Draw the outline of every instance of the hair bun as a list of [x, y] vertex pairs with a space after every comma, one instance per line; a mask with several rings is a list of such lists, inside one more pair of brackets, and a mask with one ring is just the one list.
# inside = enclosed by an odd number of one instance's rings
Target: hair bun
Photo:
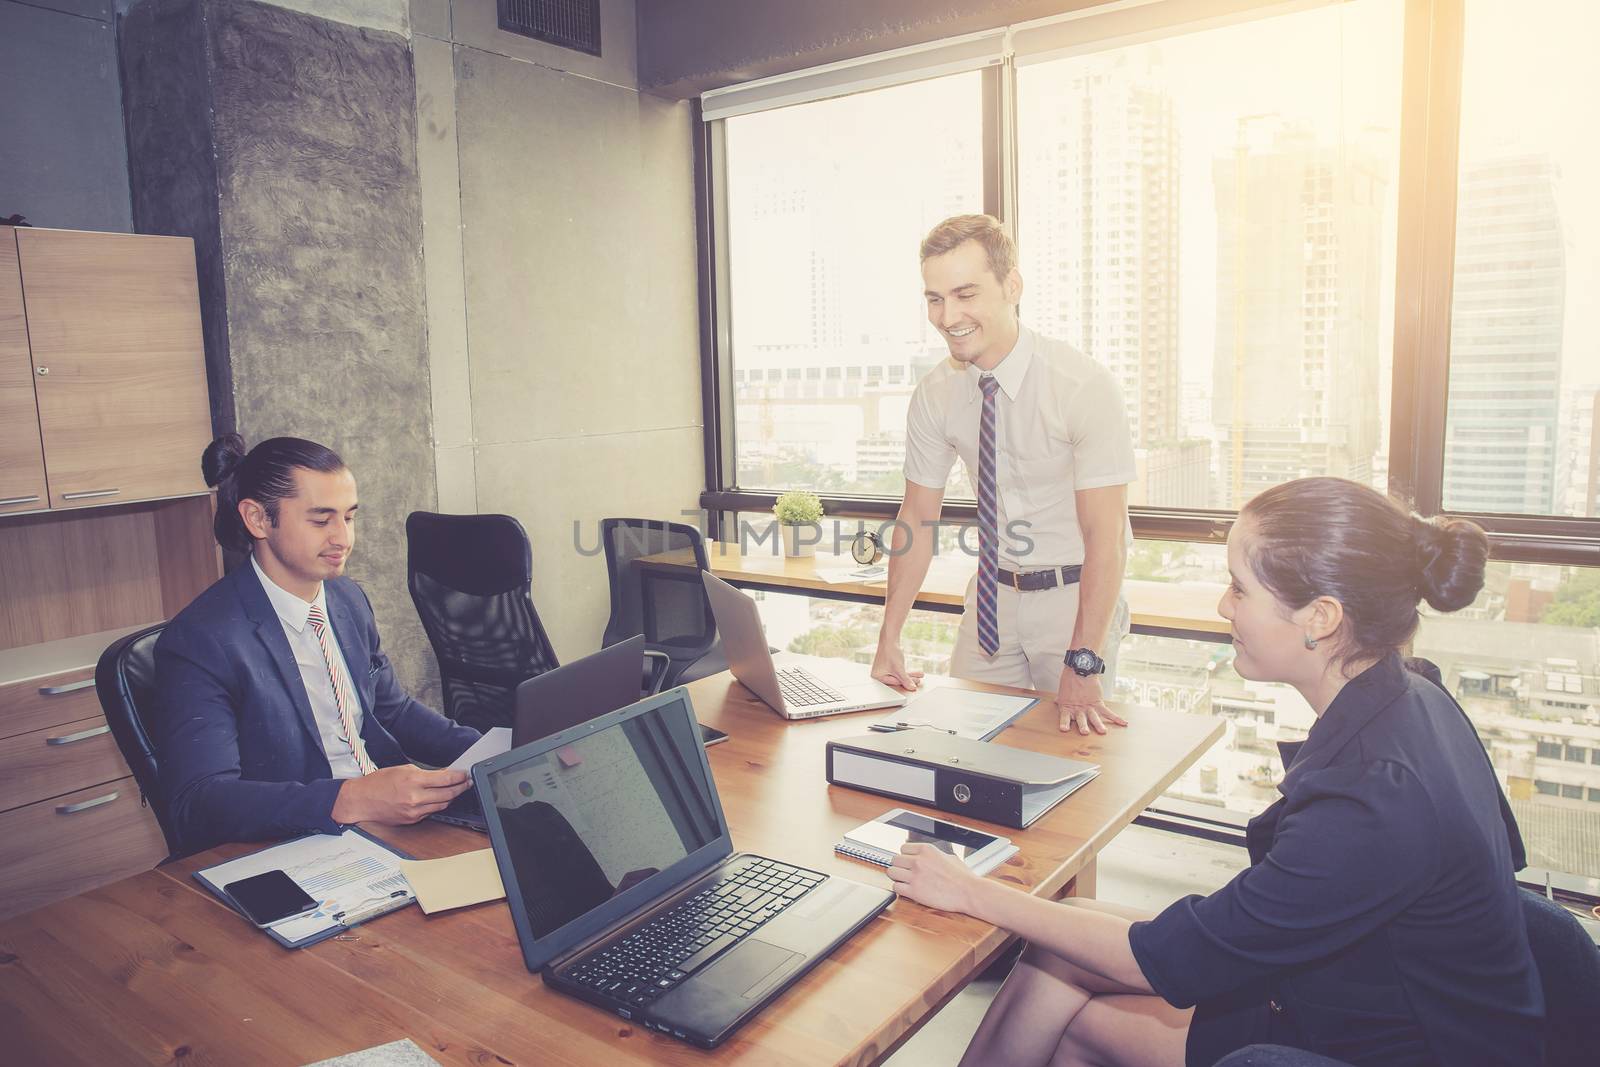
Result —
[[248, 454], [244, 439], [238, 433], [228, 433], [218, 437], [207, 446], [202, 457], [202, 473], [207, 486], [218, 487], [224, 479], [233, 475]]
[[1418, 592], [1432, 608], [1441, 611], [1455, 611], [1472, 604], [1482, 587], [1489, 546], [1486, 534], [1477, 524], [1464, 519], [1437, 517], [1431, 520], [1414, 518], [1413, 541], [1416, 552]]

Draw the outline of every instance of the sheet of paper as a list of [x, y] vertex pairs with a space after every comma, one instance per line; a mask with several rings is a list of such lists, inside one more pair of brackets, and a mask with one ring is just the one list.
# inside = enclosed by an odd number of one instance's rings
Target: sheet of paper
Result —
[[905, 706], [894, 710], [884, 717], [884, 723], [944, 730], [969, 739], [986, 740], [991, 738], [1012, 721], [1037, 702], [1035, 698], [975, 691], [951, 687], [931, 687], [924, 689], [912, 697]]
[[844, 584], [853, 583], [874, 584], [887, 581], [887, 568], [882, 564], [863, 566], [837, 567], [817, 567], [814, 576], [828, 584]]
[[482, 849], [445, 858], [423, 861], [401, 861], [400, 868], [411, 885], [424, 912], [429, 914], [504, 898], [505, 892], [492, 849]]
[[352, 829], [338, 835], [310, 835], [198, 872], [200, 876], [220, 891], [234, 881], [279, 868], [320, 904], [315, 911], [274, 924], [270, 928], [293, 943], [343, 923], [350, 925], [366, 914], [386, 910], [398, 901], [411, 899], [411, 888], [399, 868], [399, 857], [380, 844]]
[[470, 771], [474, 764], [501, 754], [509, 750], [511, 746], [512, 730], [508, 727], [496, 727], [488, 730], [448, 767], [452, 770]]

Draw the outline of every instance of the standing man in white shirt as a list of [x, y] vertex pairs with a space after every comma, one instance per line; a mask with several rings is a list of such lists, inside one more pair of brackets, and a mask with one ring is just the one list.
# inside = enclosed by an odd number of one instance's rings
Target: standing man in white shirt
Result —
[[953, 676], [1056, 693], [1062, 730], [1105, 732], [1105, 723], [1127, 724], [1104, 703], [1113, 691], [1117, 648], [1129, 625], [1121, 585], [1131, 533], [1127, 512], [1127, 486], [1137, 474], [1122, 394], [1108, 370], [1064, 342], [1042, 336], [1022, 325], [1017, 314], [1023, 288], [1013, 243], [993, 216], [967, 215], [946, 219], [921, 244], [921, 262], [929, 320], [948, 343], [950, 357], [919, 381], [908, 409], [904, 497], [891, 540], [886, 607], [872, 674], [888, 684], [911, 690], [920, 684], [921, 672], [907, 670], [900, 644], [901, 631], [933, 557], [946, 480], [958, 455], [966, 465], [978, 495], [979, 569], [968, 589], [951, 668]]

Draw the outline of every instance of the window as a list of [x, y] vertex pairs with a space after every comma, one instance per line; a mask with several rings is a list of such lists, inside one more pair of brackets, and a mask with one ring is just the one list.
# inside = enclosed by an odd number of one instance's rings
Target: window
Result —
[[1600, 400], [1600, 320], [1588, 295], [1600, 284], [1600, 215], [1594, 208], [1593, 190], [1600, 186], [1600, 155], [1589, 123], [1578, 121], [1561, 102], [1600, 98], [1600, 73], [1591, 60], [1592, 43], [1600, 37], [1600, 9], [1579, 0], [1468, 0], [1462, 76], [1454, 279], [1443, 503], [1449, 510], [1597, 517], [1596, 403]]
[[[903, 491], [904, 426], [911, 388], [946, 350], [924, 318], [916, 266], [917, 247], [928, 228], [951, 214], [982, 211], [981, 74], [973, 72], [726, 119], [730, 299], [733, 304], [732, 361], [735, 369], [782, 368], [790, 377], [859, 379], [866, 365], [865, 386], [847, 393], [793, 395], [755, 383], [735, 387], [733, 437], [738, 486], [766, 489], [804, 488], [833, 493], [900, 495]], [[951, 486], [949, 496], [972, 496], [970, 488]]]
[[1402, 5], [1392, 0], [1358, 0], [1143, 44], [1018, 67], [1019, 247], [1025, 284], [1023, 318], [1047, 334], [1067, 340], [1109, 368], [1120, 381], [1139, 463], [1130, 503], [1164, 507], [1233, 509], [1268, 486], [1303, 475], [1335, 474], [1382, 486], [1387, 448], [1387, 404], [1375, 403], [1391, 373]]
[[[725, 407], [707, 399], [707, 506], [713, 524], [770, 507], [775, 490], [804, 485], [830, 496], [830, 513], [885, 516], [902, 490], [905, 406], [914, 384], [944, 352], [926, 326], [912, 256], [925, 229], [947, 214], [988, 209], [1015, 227], [1025, 282], [1022, 318], [1102, 359], [1121, 381], [1138, 453], [1129, 580], [1212, 583], [1222, 523], [1253, 492], [1296, 476], [1337, 473], [1394, 491], [1424, 515], [1467, 511], [1489, 528], [1495, 556], [1484, 593], [1468, 611], [1425, 621], [1416, 648], [1437, 662], [1487, 745], [1539, 865], [1600, 878], [1600, 844], [1562, 802], [1600, 790], [1600, 569], [1591, 566], [1600, 531], [1600, 312], [1579, 297], [1600, 282], [1600, 212], [1585, 191], [1600, 187], [1600, 153], [1571, 102], [1600, 97], [1600, 77], [1584, 49], [1600, 36], [1600, 8], [1574, 0], [1464, 0], [1464, 5], [1355, 0], [1182, 26], [1186, 4], [1160, 1], [1077, 10], [1058, 23], [1012, 27], [982, 45], [998, 49], [982, 70], [898, 55], [899, 73], [875, 66], [852, 94], [808, 102], [787, 83], [770, 89], [775, 110], [727, 109], [707, 124], [705, 172], [727, 234], [710, 248], [729, 280], [711, 310], [729, 347], [707, 352]], [[1231, 720], [1225, 739], [1173, 791], [1247, 814], [1276, 768], [1273, 740], [1305, 727], [1291, 699], [1237, 684], [1227, 646], [1165, 637], [1130, 640], [1123, 677], [1136, 699], [1209, 709]], [[946, 496], [946, 519], [972, 519], [971, 485], [960, 465]], [[1157, 32], [1128, 32], [1121, 18], [1168, 20]], [[1402, 84], [1401, 51], [1421, 64]], [[937, 660], [939, 636], [929, 629], [925, 660]]]
[[1600, 695], [1600, 586], [1600, 570], [1490, 562], [1484, 589], [1473, 605], [1457, 613], [1438, 615], [1424, 608], [1422, 623], [1413, 644], [1414, 654], [1437, 664], [1444, 683], [1477, 729], [1520, 824], [1533, 866], [1600, 878], [1600, 824], [1581, 809], [1547, 802], [1545, 798], [1583, 799], [1586, 790], [1600, 791]]

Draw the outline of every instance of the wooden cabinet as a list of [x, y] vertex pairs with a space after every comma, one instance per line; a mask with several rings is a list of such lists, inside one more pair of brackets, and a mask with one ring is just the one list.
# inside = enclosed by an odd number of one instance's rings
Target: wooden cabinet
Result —
[[47, 505], [47, 492], [33, 379], [16, 245], [9, 228], [0, 228], [0, 513], [33, 510]]
[[0, 918], [28, 911], [49, 903], [152, 868], [167, 855], [162, 835], [153, 814], [142, 804], [137, 782], [130, 776], [0, 813], [0, 847], [6, 858], [0, 869]]
[[[0, 684], [0, 918], [28, 910], [68, 894], [131, 875], [159, 863], [167, 853], [155, 815], [141, 804], [139, 789], [110, 734], [93, 688], [93, 667], [76, 666]], [[131, 627], [33, 647], [0, 651], [0, 678], [27, 672], [31, 664], [47, 668], [92, 656]]]
[[106, 725], [93, 683], [94, 667], [106, 646], [124, 634], [174, 615], [221, 575], [221, 556], [211, 534], [215, 504], [200, 475], [200, 456], [212, 433], [192, 242], [179, 238], [0, 227], [0, 916], [22, 912], [156, 865], [167, 854], [161, 833]]
[[[0, 440], [0, 500], [0, 515], [46, 507], [73, 508], [206, 492], [198, 460], [211, 435], [193, 246], [188, 238], [0, 227], [0, 414], [6, 415]], [[24, 460], [35, 452], [43, 458], [29, 481]], [[19, 363], [27, 382], [17, 379]]]

